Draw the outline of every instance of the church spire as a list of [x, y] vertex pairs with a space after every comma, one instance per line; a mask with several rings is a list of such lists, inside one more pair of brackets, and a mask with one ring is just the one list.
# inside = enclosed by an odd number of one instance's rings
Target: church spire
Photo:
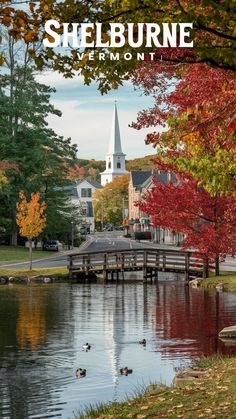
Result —
[[121, 144], [120, 134], [119, 125], [118, 115], [117, 111], [116, 100], [114, 106], [112, 125], [109, 147], [109, 152], [107, 153], [111, 155], [114, 154], [118, 154], [122, 153]]
[[122, 151], [118, 117], [117, 109], [116, 104], [116, 100], [115, 102], [113, 116], [111, 134], [109, 145], [109, 149], [108, 153], [106, 157], [106, 167], [105, 171], [101, 173], [101, 182], [102, 186], [104, 186], [118, 176], [123, 175], [127, 172], [125, 168], [125, 155]]

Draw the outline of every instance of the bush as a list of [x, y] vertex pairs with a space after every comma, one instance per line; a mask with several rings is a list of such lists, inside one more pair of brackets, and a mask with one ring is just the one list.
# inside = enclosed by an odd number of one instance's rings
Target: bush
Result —
[[74, 241], [74, 245], [75, 247], [79, 247], [85, 239], [84, 237], [79, 237], [81, 238], [75, 238]]
[[135, 232], [134, 236], [135, 240], [151, 240], [151, 233], [150, 231], [146, 231], [144, 232]]

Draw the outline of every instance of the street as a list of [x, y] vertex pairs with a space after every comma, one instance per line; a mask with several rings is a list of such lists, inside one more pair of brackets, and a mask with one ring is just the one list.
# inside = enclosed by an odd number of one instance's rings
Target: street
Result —
[[[58, 256], [49, 256], [45, 259], [33, 261], [33, 268], [42, 268], [63, 267], [67, 266], [67, 254], [74, 253], [78, 252], [82, 253], [111, 250], [126, 250], [142, 248], [146, 247], [157, 248], [165, 248], [170, 249], [172, 248], [176, 250], [176, 247], [165, 245], [160, 245], [149, 241], [145, 242], [136, 242], [132, 240], [122, 237], [123, 233], [122, 231], [113, 231], [111, 232], [107, 232], [97, 233], [93, 235], [88, 235], [86, 242], [83, 243], [80, 248], [74, 248], [73, 250], [65, 252]], [[221, 263], [220, 266], [221, 270], [228, 271], [236, 272], [236, 259], [229, 256], [227, 256], [225, 262]], [[7, 268], [20, 269], [28, 269], [29, 262], [20, 262], [22, 263], [7, 264], [1, 266]]]

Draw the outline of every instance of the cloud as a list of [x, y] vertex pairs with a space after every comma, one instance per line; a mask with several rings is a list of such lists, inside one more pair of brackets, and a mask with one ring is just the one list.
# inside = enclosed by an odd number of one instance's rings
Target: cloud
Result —
[[60, 73], [49, 71], [37, 75], [37, 81], [56, 88], [56, 93], [52, 94], [51, 100], [56, 108], [62, 111], [62, 117], [50, 116], [48, 119], [49, 125], [54, 129], [56, 133], [65, 137], [71, 137], [73, 142], [78, 145], [78, 157], [83, 158], [87, 158], [104, 159], [108, 150], [108, 146], [109, 142], [114, 100], [118, 100], [118, 110], [123, 151], [126, 153], [128, 159], [154, 153], [153, 147], [144, 145], [145, 135], [152, 129], [146, 129], [137, 131], [127, 126], [136, 119], [139, 110], [150, 107], [153, 101], [153, 97], [142, 96], [140, 91], [135, 91], [131, 82], [127, 82], [119, 89], [110, 91], [107, 95], [102, 96], [97, 89], [97, 85], [93, 83], [89, 86], [84, 86], [82, 76], [77, 76], [72, 79], [65, 79]]
[[[66, 102], [58, 100], [54, 101], [55, 106], [61, 110], [64, 115], [60, 118], [51, 115], [48, 120], [50, 126], [60, 135], [72, 138], [72, 142], [78, 146], [78, 158], [87, 158], [104, 159], [108, 150], [113, 110], [113, 106], [109, 106], [107, 110], [96, 108], [85, 109], [83, 102], [71, 100]], [[144, 145], [144, 140], [147, 133], [152, 130], [146, 129], [138, 131], [128, 127], [131, 122], [136, 119], [136, 111], [119, 109], [118, 111], [119, 117], [122, 144], [123, 152], [126, 153], [128, 159], [136, 157], [140, 157], [149, 154], [154, 154], [153, 147]]]
[[60, 73], [56, 71], [44, 71], [46, 72], [38, 73], [36, 76], [36, 80], [40, 83], [48, 85], [56, 88], [65, 86], [65, 87], [69, 89], [75, 87], [81, 86], [83, 83], [83, 78], [80, 76], [76, 75], [74, 78], [70, 79], [66, 78]]

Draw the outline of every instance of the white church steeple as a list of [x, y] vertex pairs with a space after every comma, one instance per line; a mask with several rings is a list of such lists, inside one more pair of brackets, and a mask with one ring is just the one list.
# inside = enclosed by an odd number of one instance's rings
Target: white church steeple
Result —
[[123, 175], [128, 172], [125, 169], [125, 154], [122, 152], [120, 134], [118, 116], [116, 104], [115, 101], [113, 116], [111, 134], [108, 153], [106, 157], [106, 167], [105, 171], [101, 173], [101, 182], [102, 186], [104, 186], [118, 176]]

